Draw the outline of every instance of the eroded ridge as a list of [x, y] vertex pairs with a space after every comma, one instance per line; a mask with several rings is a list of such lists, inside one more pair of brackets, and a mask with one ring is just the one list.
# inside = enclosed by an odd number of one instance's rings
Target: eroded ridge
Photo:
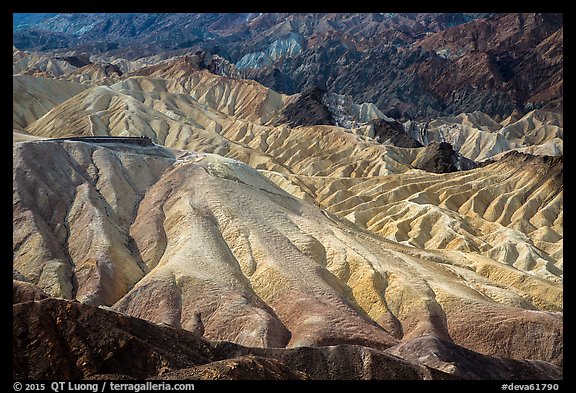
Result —
[[[186, 152], [163, 148], [118, 148], [89, 143], [36, 141], [17, 143], [14, 149], [14, 267], [20, 279], [32, 282], [51, 295], [109, 307], [122, 313], [191, 331], [210, 339], [224, 340], [255, 347], [290, 347], [353, 344], [384, 350], [423, 336], [433, 336], [488, 355], [542, 360], [562, 365], [562, 285], [484, 256], [460, 250], [423, 250], [386, 240], [309, 203], [294, 197], [244, 163], [211, 154]], [[528, 341], [542, 344], [527, 346]]]

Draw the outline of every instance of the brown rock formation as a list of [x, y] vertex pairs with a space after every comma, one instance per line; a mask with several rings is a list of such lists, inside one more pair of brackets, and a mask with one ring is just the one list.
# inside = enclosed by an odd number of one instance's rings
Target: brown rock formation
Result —
[[49, 297], [48, 295], [35, 285], [27, 282], [21, 281], [14, 279], [13, 282], [13, 304], [44, 299]]
[[249, 355], [237, 358], [227, 359], [213, 362], [208, 364], [180, 370], [164, 374], [156, 379], [167, 380], [310, 380], [309, 376], [302, 372], [292, 370], [277, 360]]
[[[460, 25], [465, 43], [445, 27], [466, 22], [455, 15], [406, 16], [315, 14], [307, 26], [301, 16], [285, 16], [290, 22], [277, 24], [278, 15], [196, 16], [211, 28], [230, 35], [223, 47], [231, 57], [244, 58], [243, 65], [265, 64], [260, 49], [281, 66], [270, 74], [279, 84], [295, 70], [302, 87], [324, 82], [311, 77], [320, 68], [327, 81], [385, 101], [401, 113], [416, 109], [431, 114], [471, 107], [474, 111], [404, 125], [387, 117], [368, 101], [313, 89], [297, 95], [280, 94], [253, 81], [237, 79], [235, 66], [210, 51], [188, 50], [188, 59], [177, 50], [133, 58], [144, 45], [151, 51], [158, 43], [135, 44], [130, 60], [103, 49], [81, 68], [70, 51], [42, 55], [14, 50], [13, 139], [13, 324], [15, 378], [109, 379], [126, 378], [271, 379], [561, 379], [563, 363], [563, 114], [521, 106], [503, 121], [476, 110], [479, 104], [504, 115], [512, 101], [561, 106], [562, 81], [557, 68], [563, 33], [556, 16], [504, 15]], [[165, 22], [163, 38], [175, 37], [164, 16], [135, 20], [134, 29]], [[55, 28], [63, 27], [58, 20], [84, 27], [81, 16], [57, 18]], [[495, 40], [477, 49], [469, 45], [477, 35]], [[264, 31], [255, 40], [239, 21]], [[406, 26], [401, 33], [382, 28], [387, 22]], [[395, 44], [379, 48], [378, 39], [396, 39]], [[197, 37], [177, 44], [184, 51]], [[465, 157], [484, 162], [476, 168]], [[517, 43], [517, 51], [505, 51], [510, 43]], [[418, 39], [428, 47], [409, 46]]]
[[329, 110], [322, 101], [322, 96], [326, 91], [316, 87], [305, 90], [295, 101], [286, 106], [281, 117], [277, 120], [277, 124], [288, 124], [294, 127], [304, 125], [334, 125], [334, 120]]
[[378, 141], [379, 143], [391, 145], [404, 148], [414, 148], [423, 147], [423, 145], [417, 140], [413, 138], [406, 133], [402, 124], [396, 121], [391, 122], [384, 119], [378, 119], [372, 121], [374, 129], [374, 136]]
[[[563, 22], [561, 14], [528, 14], [515, 13], [502, 15], [491, 19], [481, 19], [447, 29], [424, 38], [415, 44], [444, 55], [454, 61], [429, 85], [441, 96], [459, 99], [458, 90], [461, 86], [472, 86], [476, 89], [483, 87], [507, 92], [512, 100], [521, 108], [544, 107], [551, 102], [556, 107], [556, 100], [562, 97], [562, 72]], [[431, 75], [426, 69], [422, 75]]]
[[[208, 339], [229, 341], [249, 347], [323, 347], [347, 345], [383, 350], [429, 335], [487, 355], [539, 360], [562, 365], [562, 285], [549, 278], [557, 273], [552, 266], [528, 266], [517, 260], [518, 269], [471, 251], [423, 250], [387, 241], [286, 193], [249, 166], [217, 155], [185, 152], [154, 146], [58, 140], [16, 143], [14, 149], [14, 267], [20, 275], [53, 296], [76, 298], [88, 304], [109, 306], [121, 313], [186, 330]], [[400, 378], [408, 371], [393, 361], [384, 375], [362, 369], [347, 375], [343, 369], [329, 373], [295, 367], [282, 358], [281, 362], [314, 378], [333, 378], [356, 375]], [[488, 215], [494, 208], [478, 209], [488, 198], [473, 193], [467, 205], [472, 213]], [[147, 375], [157, 375], [163, 361], [139, 364]], [[534, 175], [523, 178], [516, 168], [497, 169], [500, 176], [513, 171], [515, 181], [534, 181]], [[527, 193], [537, 201], [552, 189], [544, 184]], [[424, 220], [419, 230], [435, 237], [445, 233], [428, 227]], [[44, 374], [73, 369], [63, 360]], [[553, 227], [550, 212], [533, 217]], [[83, 374], [119, 373], [98, 367]], [[558, 202], [558, 194], [544, 203], [552, 209]], [[538, 268], [542, 278], [521, 271]], [[424, 371], [412, 371], [411, 378], [425, 378]], [[470, 179], [481, 174], [457, 173]], [[243, 356], [249, 353], [237, 352], [224, 358]], [[488, 254], [500, 257], [496, 248]], [[348, 353], [351, 362], [361, 360]], [[250, 352], [259, 357], [268, 352]], [[512, 245], [502, 245], [502, 253]], [[417, 240], [423, 235], [411, 232]], [[176, 368], [191, 368], [183, 363]]]
[[424, 336], [399, 345], [384, 352], [363, 347], [343, 345], [317, 348], [303, 347], [291, 349], [271, 348], [249, 348], [230, 343], [207, 341], [190, 332], [159, 325], [80, 303], [53, 299], [14, 304], [14, 355], [13, 359], [14, 379], [112, 379], [116, 380], [143, 379], [255, 380], [262, 379], [345, 379], [349, 380], [368, 379], [533, 379], [561, 379], [562, 375], [558, 367], [545, 362], [512, 360], [482, 355], [437, 338]]
[[311, 348], [259, 350], [221, 342], [212, 343], [184, 330], [161, 326], [113, 312], [75, 302], [52, 299], [14, 304], [13, 378], [18, 380], [27, 379], [144, 379], [148, 378], [163, 379], [368, 379], [449, 379], [450, 375], [424, 367], [412, 364], [395, 357], [370, 349], [352, 346], [343, 346], [336, 348]]
[[462, 156], [455, 152], [450, 144], [445, 142], [437, 143], [433, 142], [425, 147], [424, 153], [415, 160], [412, 164], [415, 168], [426, 170], [426, 171], [436, 173], [447, 173], [462, 170], [468, 170], [477, 167], [476, 163]]

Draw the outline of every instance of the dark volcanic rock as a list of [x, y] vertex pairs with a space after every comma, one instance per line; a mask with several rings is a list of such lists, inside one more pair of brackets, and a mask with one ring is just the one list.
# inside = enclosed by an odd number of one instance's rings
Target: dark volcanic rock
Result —
[[526, 110], [543, 107], [562, 98], [563, 26], [563, 14], [543, 13], [511, 13], [499, 15], [488, 19], [480, 19], [444, 30], [426, 37], [414, 44], [435, 52], [450, 60], [448, 64], [428, 86], [440, 96], [451, 111], [467, 112], [474, 107], [492, 116], [497, 115], [506, 116], [512, 113], [505, 108], [512, 105], [516, 108]]
[[544, 175], [549, 178], [552, 177], [562, 176], [563, 172], [563, 156], [554, 156], [534, 155], [513, 150], [508, 152], [499, 158], [496, 162], [505, 163], [511, 165], [525, 166], [530, 165], [534, 167], [542, 167], [538, 172], [539, 174]]
[[502, 14], [489, 19], [478, 19], [427, 35], [420, 41], [405, 40], [401, 45], [383, 41], [381, 45], [353, 46], [332, 36], [320, 45], [309, 45], [299, 56], [283, 60], [282, 64], [274, 65], [291, 84], [281, 85], [266, 76], [271, 70], [264, 68], [247, 76], [276, 90], [290, 94], [300, 91], [316, 83], [324, 83], [331, 92], [352, 96], [356, 102], [372, 102], [388, 116], [405, 119], [421, 119], [479, 110], [492, 116], [506, 117], [516, 109], [527, 110], [542, 108], [562, 110], [562, 55], [563, 39], [562, 17], [557, 14]]
[[289, 349], [281, 348], [248, 348], [225, 342], [217, 342], [213, 344], [216, 352], [221, 356], [226, 355], [235, 357], [250, 354], [277, 359], [287, 366], [291, 368], [305, 373], [315, 380], [333, 380], [337, 379], [350, 380], [365, 380], [369, 379], [386, 380], [425, 380], [436, 379], [443, 380], [459, 378], [431, 368], [411, 363], [382, 351], [358, 345], [340, 345], [320, 347], [298, 347]]
[[76, 56], [56, 57], [56, 59], [57, 59], [65, 61], [73, 66], [78, 68], [83, 67], [87, 65], [92, 64], [87, 55], [74, 55]]
[[187, 331], [165, 327], [161, 328], [145, 321], [75, 302], [49, 298], [41, 301], [15, 304], [13, 308], [13, 378], [18, 380], [27, 379], [81, 379], [97, 374], [118, 374], [140, 379], [179, 369], [207, 363], [212, 360], [210, 348], [204, 340]]
[[179, 370], [165, 374], [154, 379], [167, 380], [310, 380], [309, 376], [302, 372], [292, 370], [277, 360], [254, 356], [250, 355], [213, 362], [209, 364]]
[[396, 121], [390, 122], [383, 119], [377, 119], [370, 122], [373, 124], [375, 136], [381, 144], [387, 144], [404, 148], [414, 148], [423, 147], [423, 145], [417, 140], [408, 135], [405, 131], [403, 125]]
[[333, 115], [328, 108], [322, 101], [322, 96], [327, 92], [318, 87], [314, 87], [306, 90], [300, 94], [296, 101], [287, 106], [284, 110], [282, 115], [277, 122], [279, 124], [286, 123], [292, 126], [313, 125], [334, 125]]
[[433, 142], [426, 146], [424, 154], [411, 164], [416, 168], [435, 173], [446, 173], [475, 168], [479, 166], [473, 161], [464, 157], [454, 150], [450, 144], [446, 142], [436, 143], [438, 142]]
[[164, 376], [168, 378], [202, 378], [243, 379], [276, 378], [302, 379], [308, 376], [314, 379], [452, 379], [450, 375], [424, 366], [416, 365], [380, 351], [360, 346], [348, 345], [315, 348], [303, 347], [290, 349], [282, 348], [249, 348], [226, 342], [209, 342], [190, 332], [165, 326], [158, 325], [136, 318], [71, 301], [50, 298], [39, 301], [14, 304], [13, 309], [13, 379], [105, 379], [112, 375], [140, 379]]
[[120, 77], [123, 73], [118, 65], [112, 64], [107, 64], [105, 65], [104, 66], [104, 71], [106, 75], [107, 76], [111, 76], [112, 74], [116, 74]]
[[13, 280], [13, 304], [31, 301], [35, 301], [47, 298], [49, 296], [35, 285], [24, 281]]

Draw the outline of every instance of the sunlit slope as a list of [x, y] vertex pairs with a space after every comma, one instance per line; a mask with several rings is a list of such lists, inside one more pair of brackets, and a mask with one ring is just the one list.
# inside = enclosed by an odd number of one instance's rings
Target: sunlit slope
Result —
[[54, 107], [73, 97], [89, 87], [89, 86], [66, 81], [62, 81], [50, 78], [35, 77], [27, 75], [14, 75], [13, 80], [13, 128], [21, 130], [41, 117]]
[[[193, 129], [209, 129], [216, 126], [221, 121], [238, 119], [257, 124], [264, 124], [276, 115], [290, 97], [279, 94], [252, 81], [231, 79], [217, 76], [205, 71], [198, 71], [188, 77], [173, 79], [162, 79], [143, 77], [132, 77], [110, 86], [97, 86], [72, 99], [69, 103], [53, 111], [41, 121], [31, 127], [31, 132], [47, 135], [73, 132], [82, 134], [111, 131], [133, 133], [146, 133], [157, 137], [160, 142], [165, 141], [166, 135], [178, 132], [187, 135], [180, 129], [186, 126]], [[137, 131], [142, 124], [150, 123], [157, 120], [143, 130]], [[66, 114], [67, 118], [57, 119], [59, 115]], [[81, 119], [87, 116], [91, 119]]]
[[563, 267], [563, 162], [561, 158], [547, 158], [528, 156], [521, 153], [510, 153], [499, 161], [473, 170], [443, 174], [414, 171], [401, 174], [363, 178], [322, 177], [294, 175], [289, 176], [266, 172], [267, 176], [287, 189], [304, 189], [324, 208], [386, 238], [425, 249], [449, 249], [473, 252], [557, 282], [561, 282]]
[[563, 154], [563, 116], [558, 113], [540, 110], [533, 110], [522, 116], [514, 114], [500, 123], [495, 121], [482, 112], [464, 113], [457, 116], [447, 116], [434, 119], [426, 123], [406, 123], [407, 131], [416, 139], [425, 144], [434, 141], [440, 142], [445, 141], [449, 143], [464, 156], [473, 160], [482, 161], [499, 156], [511, 150], [515, 150], [532, 154], [558, 156]]
[[[122, 72], [118, 65], [105, 62], [92, 63], [86, 54], [66, 56], [54, 56], [48, 53], [23, 51], [13, 48], [13, 76], [31, 76], [39, 78], [55, 79], [65, 81], [90, 85], [91, 84], [104, 84], [109, 85], [119, 80]], [[122, 63], [133, 63], [125, 60]], [[132, 66], [137, 66], [137, 61]]]
[[69, 72], [76, 70], [77, 68], [66, 61], [49, 56], [45, 54], [23, 51], [13, 47], [13, 75], [20, 74], [24, 74], [47, 77], [51, 78], [53, 77], [57, 78]]
[[[556, 282], [561, 282], [563, 264], [562, 253], [563, 224], [562, 159], [549, 160], [519, 155], [474, 170], [443, 174], [434, 174], [412, 168], [424, 156], [425, 148], [401, 148], [377, 144], [371, 137], [369, 125], [351, 129], [332, 126], [273, 126], [286, 106], [297, 97], [281, 95], [254, 82], [220, 77], [201, 70], [185, 78], [163, 79], [135, 76], [111, 86], [98, 86], [84, 91], [56, 107], [26, 129], [30, 134], [43, 137], [58, 137], [68, 135], [146, 135], [162, 145], [191, 151], [213, 153], [242, 161], [257, 169], [294, 196], [316, 204], [383, 237], [420, 248], [471, 251]], [[481, 129], [484, 134], [495, 135], [506, 129], [511, 141], [545, 142], [549, 130], [561, 130], [562, 121], [559, 115], [534, 111], [503, 126], [480, 113], [462, 115], [451, 119], [462, 129]], [[446, 124], [447, 118], [430, 123]]]
[[366, 125], [351, 129], [332, 126], [314, 126], [290, 127], [286, 125], [275, 125], [284, 108], [298, 97], [279, 94], [254, 82], [220, 77], [200, 70], [189, 77], [174, 79], [159, 79], [144, 77], [133, 77], [110, 86], [97, 86], [85, 91], [52, 110], [26, 129], [30, 134], [45, 137], [84, 135], [148, 136], [158, 143], [166, 146], [193, 151], [212, 152], [243, 161], [258, 169], [267, 169], [282, 173], [295, 173], [309, 175], [360, 177], [405, 172], [425, 151], [417, 149], [403, 149], [378, 144], [371, 137], [371, 127]]
[[154, 147], [39, 141], [15, 143], [13, 160], [14, 264], [15, 274], [38, 285], [48, 294], [111, 307], [127, 314], [190, 330], [209, 338], [226, 340], [253, 346], [296, 346], [350, 343], [385, 349], [429, 334], [480, 352], [508, 357], [546, 360], [561, 365], [562, 359], [562, 285], [474, 253], [459, 251], [425, 251], [384, 239], [290, 195], [245, 164], [218, 156]]

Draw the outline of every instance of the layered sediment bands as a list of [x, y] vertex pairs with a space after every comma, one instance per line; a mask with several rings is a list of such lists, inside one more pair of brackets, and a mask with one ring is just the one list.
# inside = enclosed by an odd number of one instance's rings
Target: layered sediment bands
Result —
[[[325, 167], [327, 153], [317, 150], [315, 143], [321, 137], [320, 146], [331, 145], [330, 136], [357, 135], [356, 140], [351, 140], [350, 149], [355, 151], [364, 150], [362, 157], [390, 150], [373, 149], [373, 140], [400, 147], [415, 147], [435, 142], [449, 142], [462, 157], [462, 168], [470, 167], [463, 164], [464, 158], [480, 161], [496, 156], [511, 149], [537, 154], [561, 155], [563, 131], [562, 116], [551, 112], [533, 111], [519, 119], [501, 124], [479, 112], [437, 119], [427, 124], [414, 122], [405, 124], [406, 132], [402, 132], [398, 124], [385, 118], [373, 120], [371, 124], [358, 124], [348, 130], [337, 128], [313, 128], [311, 143], [296, 138], [300, 128], [281, 124], [287, 113], [304, 123], [336, 121], [336, 110], [331, 111], [317, 98], [315, 102], [323, 111], [322, 120], [309, 118], [310, 112], [303, 95], [287, 96], [279, 94], [253, 82], [222, 78], [204, 71], [198, 71], [185, 78], [160, 79], [145, 77], [132, 77], [109, 87], [95, 87], [76, 96], [66, 103], [53, 109], [43, 117], [26, 128], [29, 134], [45, 137], [103, 134], [120, 135], [146, 135], [167, 146], [189, 150], [213, 152], [241, 160], [260, 169], [271, 169], [285, 174], [285, 166], [301, 166], [297, 158], [279, 149], [281, 147], [293, 153], [300, 151], [303, 159], [313, 158], [316, 167]], [[387, 160], [401, 162], [396, 168], [414, 163], [414, 150], [408, 157], [405, 149], [393, 149], [387, 156]], [[370, 158], [368, 169], [379, 170], [379, 174], [389, 173], [389, 167], [383, 169], [376, 158]], [[335, 156], [331, 166], [341, 166], [343, 162]], [[366, 114], [366, 122], [377, 115]], [[349, 170], [344, 170], [344, 176], [350, 176]], [[408, 167], [394, 171], [406, 171]], [[348, 107], [345, 112], [355, 110]], [[297, 167], [291, 172], [299, 172]]]
[[301, 187], [324, 208], [386, 238], [425, 249], [449, 249], [477, 253], [556, 282], [561, 282], [563, 261], [563, 203], [562, 158], [551, 159], [516, 153], [511, 153], [499, 161], [469, 171], [440, 174], [406, 172], [394, 175], [353, 178], [288, 175], [283, 177], [266, 172], [269, 177], [288, 189]]
[[105, 62], [91, 63], [86, 57], [86, 55], [74, 56], [59, 56], [48, 53], [31, 53], [13, 48], [13, 74], [20, 77], [26, 75], [38, 78], [57, 79], [70, 82], [89, 85], [98, 83], [103, 84], [111, 84], [118, 81], [123, 73], [118, 65]]
[[160, 143], [170, 146], [176, 144], [187, 146], [195, 134], [209, 132], [214, 143], [223, 127], [235, 122], [246, 123], [243, 128], [253, 125], [265, 124], [276, 117], [289, 98], [265, 88], [255, 82], [229, 79], [216, 76], [206, 71], [197, 71], [190, 77], [175, 79], [158, 79], [143, 77], [133, 77], [109, 86], [98, 86], [77, 95], [69, 102], [54, 109], [42, 119], [28, 127], [27, 131], [34, 135], [49, 137], [71, 135], [99, 135], [109, 133], [116, 135], [148, 135]]
[[89, 87], [88, 86], [70, 82], [46, 78], [27, 76], [29, 75], [15, 75], [13, 78], [13, 128], [21, 130], [41, 117], [54, 107], [59, 104], [65, 101]]
[[[326, 184], [340, 182], [332, 191], [356, 190], [354, 182], [375, 182], [362, 189], [378, 193], [390, 186], [389, 203], [407, 190], [423, 198], [401, 202], [420, 206], [426, 193], [439, 196], [443, 206], [460, 201], [459, 210], [480, 228], [472, 237], [473, 227], [448, 209], [424, 206], [420, 213], [440, 211], [439, 215], [422, 215], [420, 230], [402, 228], [403, 232], [420, 241], [429, 233], [439, 237], [444, 232], [431, 230], [441, 217], [450, 217], [461, 226], [444, 225], [442, 229], [455, 227], [454, 244], [467, 238], [470, 245], [494, 242], [486, 256], [453, 246], [424, 250], [379, 237], [359, 221], [356, 225], [291, 195], [244, 163], [212, 154], [187, 152], [156, 146], [65, 141], [18, 142], [14, 146], [14, 265], [16, 277], [30, 281], [48, 294], [109, 307], [126, 314], [190, 331], [206, 338], [229, 341], [252, 347], [294, 347], [351, 344], [383, 350], [422, 336], [433, 336], [488, 355], [527, 358], [562, 364], [562, 299], [561, 264], [531, 244], [544, 233], [536, 229], [524, 233], [512, 228], [549, 227], [548, 235], [561, 232], [561, 189], [556, 178], [534, 177], [534, 167], [524, 173], [509, 159], [469, 171], [438, 175], [421, 171], [391, 176], [379, 184], [380, 179], [324, 178]], [[498, 184], [498, 195], [508, 188], [523, 190], [528, 202], [492, 221], [484, 217], [491, 188]], [[463, 199], [447, 202], [438, 186], [451, 187], [464, 184]], [[551, 253], [561, 251], [561, 241], [548, 237], [537, 244]], [[503, 248], [514, 249], [524, 258], [507, 259], [495, 243], [505, 234]], [[525, 250], [548, 260], [526, 266]], [[317, 193], [321, 188], [312, 181], [307, 191]], [[294, 132], [311, 132], [314, 128], [293, 128]], [[304, 185], [306, 179], [321, 179], [317, 176], [299, 176]], [[491, 320], [505, 320], [497, 330]], [[464, 319], [476, 321], [461, 327]], [[523, 350], [528, 341], [538, 343]], [[545, 193], [555, 188], [555, 196]], [[399, 218], [388, 212], [385, 217]]]
[[[172, 159], [165, 149], [158, 148], [149, 156], [145, 150], [142, 154], [115, 154], [111, 149], [97, 149], [89, 144], [78, 142], [31, 143], [16, 144], [13, 157], [14, 163], [13, 183], [14, 253], [13, 266], [27, 279], [38, 284], [50, 295], [67, 298], [76, 298], [96, 304], [109, 304], [125, 294], [126, 290], [145, 274], [138, 257], [132, 254], [127, 224], [131, 222], [136, 204], [144, 191], [170, 164]], [[147, 170], [138, 177], [129, 178], [125, 172], [146, 166]]]
[[[131, 230], [137, 246], [145, 257], [149, 240], [140, 242], [139, 214], [145, 214], [143, 225], [149, 220], [155, 220], [155, 212], [164, 216], [164, 232], [167, 239], [164, 254], [150, 274], [133, 288], [115, 307], [120, 311], [154, 320], [154, 309], [146, 299], [146, 293], [150, 293], [155, 281], [167, 276], [174, 279], [181, 293], [182, 313], [177, 325], [193, 330], [202, 323], [205, 337], [228, 340], [254, 346], [332, 345], [340, 340], [386, 346], [396, 341], [391, 337], [359, 316], [346, 300], [342, 288], [333, 288], [329, 272], [316, 264], [324, 262], [315, 255], [313, 260], [297, 247], [303, 231], [293, 222], [306, 206], [272, 186], [248, 167], [213, 156], [178, 164], [149, 190], [140, 205], [135, 224]], [[238, 234], [246, 234], [250, 239], [248, 246], [253, 255], [246, 255], [227, 244]], [[164, 282], [156, 285], [161, 290], [171, 287]], [[304, 236], [304, 248], [308, 241], [315, 241]], [[143, 258], [143, 262], [152, 267], [153, 263]], [[242, 259], [251, 257], [252, 261]]]
[[413, 138], [425, 145], [434, 142], [448, 142], [464, 157], [477, 161], [484, 161], [488, 159], [495, 158], [512, 150], [538, 155], [562, 156], [563, 152], [563, 115], [554, 112], [539, 110], [534, 110], [522, 115], [519, 111], [499, 123], [482, 112], [465, 113], [451, 117], [441, 117], [425, 123], [421, 122], [405, 122], [405, 130]]
[[562, 379], [563, 358], [563, 181], [562, 14], [327, 14], [64, 14], [13, 18], [35, 28], [15, 25], [14, 44], [53, 50], [37, 53], [13, 49], [13, 364], [16, 379]]
[[36, 76], [55, 77], [59, 77], [68, 72], [72, 72], [78, 68], [63, 60], [57, 59], [45, 54], [37, 53], [31, 53], [17, 49], [16, 47], [13, 47], [13, 75], [23, 73]]
[[[548, 182], [530, 173], [536, 166], [494, 164], [471, 170], [436, 175], [413, 169], [442, 170], [465, 169], [473, 166], [463, 155], [444, 149], [435, 150], [433, 143], [425, 148], [403, 148], [376, 143], [378, 127], [372, 124], [350, 129], [332, 126], [271, 126], [296, 97], [280, 95], [252, 82], [241, 82], [200, 71], [188, 78], [170, 79], [131, 78], [110, 87], [98, 87], [85, 91], [52, 110], [26, 129], [32, 134], [42, 136], [73, 134], [148, 135], [155, 141], [171, 147], [218, 154], [242, 161], [258, 170], [290, 194], [313, 203], [389, 239], [422, 248], [472, 251], [560, 283], [562, 277], [563, 197], [561, 181]], [[544, 146], [531, 144], [548, 140], [549, 131], [562, 134], [562, 116], [540, 111], [534, 111], [503, 126], [479, 113], [462, 115], [453, 119], [453, 124], [485, 130], [484, 135], [504, 131], [518, 140], [524, 139], [528, 147]], [[470, 139], [466, 144], [481, 146], [475, 154], [487, 151], [478, 140]], [[543, 160], [537, 167], [545, 173], [548, 168]], [[491, 154], [504, 150], [502, 145]]]
[[[281, 173], [321, 174], [333, 172], [355, 177], [406, 171], [421, 151], [398, 149], [376, 145], [370, 136], [374, 134], [370, 124], [349, 130], [330, 126], [292, 128], [285, 125], [271, 126], [297, 97], [280, 95], [253, 82], [226, 79], [201, 71], [188, 78], [166, 80], [134, 77], [109, 87], [98, 86], [77, 95], [63, 105], [58, 106], [28, 127], [26, 131], [35, 136], [48, 137], [80, 135], [145, 135], [166, 146], [196, 151], [212, 152], [241, 160], [258, 169], [266, 169]], [[391, 149], [393, 154], [386, 154]]]

